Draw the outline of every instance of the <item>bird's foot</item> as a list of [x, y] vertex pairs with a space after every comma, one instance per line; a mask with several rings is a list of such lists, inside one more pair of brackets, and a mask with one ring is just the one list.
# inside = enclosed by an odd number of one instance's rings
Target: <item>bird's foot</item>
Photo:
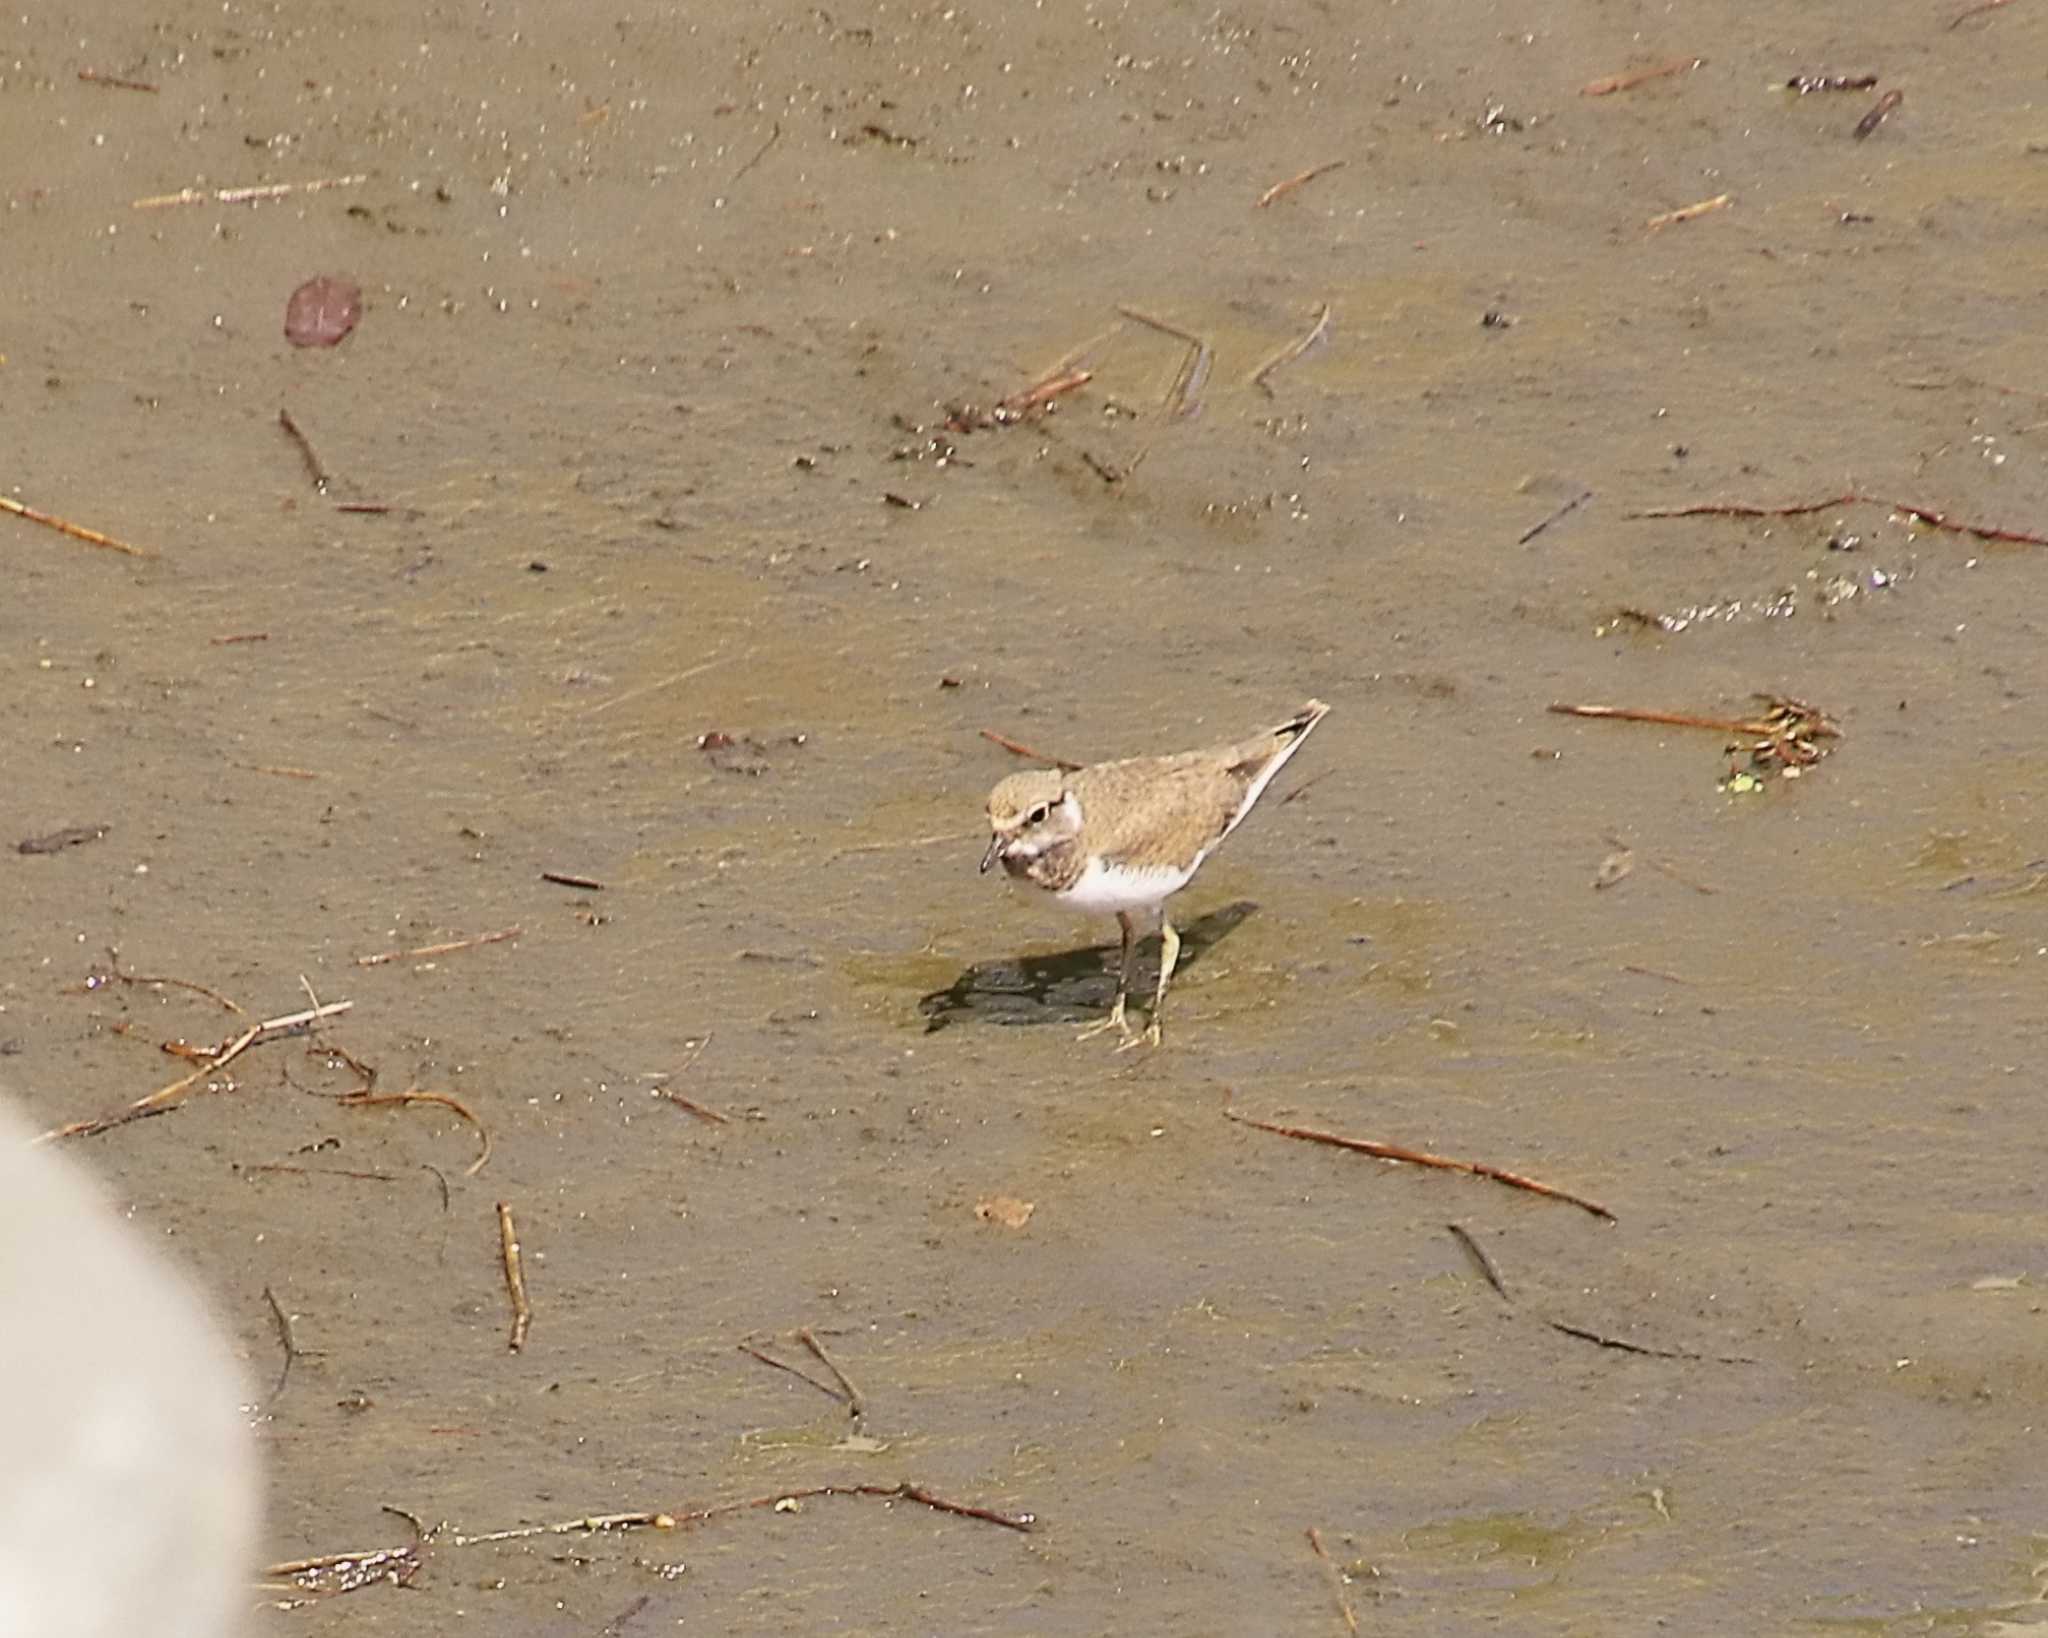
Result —
[[1142, 1031], [1133, 1032], [1127, 1029], [1123, 1039], [1116, 1050], [1120, 1052], [1130, 1050], [1141, 1045], [1157, 1048], [1162, 1044], [1161, 1022], [1155, 1015]]
[[1118, 1032], [1122, 1038], [1121, 1050], [1139, 1038], [1131, 1029], [1126, 1017], [1126, 1001], [1120, 994], [1106, 1017], [1080, 1030], [1076, 1037], [1076, 1041], [1085, 1041], [1112, 1030]]

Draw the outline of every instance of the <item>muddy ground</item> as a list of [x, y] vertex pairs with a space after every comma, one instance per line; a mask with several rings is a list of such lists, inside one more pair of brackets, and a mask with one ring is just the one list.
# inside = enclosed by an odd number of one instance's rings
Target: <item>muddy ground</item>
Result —
[[[248, 1359], [277, 1559], [398, 1545], [446, 1520], [413, 1579], [254, 1618], [257, 1633], [1342, 1633], [1314, 1528], [1372, 1632], [2006, 1632], [2048, 1627], [2048, 1349], [2038, 1001], [2048, 937], [2042, 552], [1897, 511], [2048, 533], [2048, 133], [2041, 6], [1778, 8], [1072, 5], [122, 7], [100, 0], [0, 28], [5, 493], [150, 551], [135, 559], [6, 518], [7, 841], [107, 826], [54, 854], [5, 854], [0, 1069], [43, 1125], [108, 1111], [186, 1072], [159, 1043], [232, 1039], [245, 1022], [191, 989], [87, 980], [110, 969], [201, 984], [260, 1018], [345, 999], [323, 1040], [260, 1044], [172, 1112], [71, 1144], [200, 1273]], [[1194, 932], [1163, 1051], [1117, 1055], [1073, 1026], [1107, 1001], [1114, 935], [975, 875], [982, 794], [1017, 764], [980, 727], [1080, 759], [1192, 746], [1270, 723], [1313, 694], [1336, 710], [1178, 907]], [[1738, 790], [1726, 733], [1553, 717], [1554, 700], [1743, 715], [1755, 689], [1810, 699], [1844, 730], [1825, 762]], [[456, 1545], [460, 1533], [906, 1480], [1035, 1530], [855, 1494], [659, 1529]], [[1238, 1111], [1513, 1167], [1602, 1201], [1616, 1222], [1484, 1181], [1380, 1163], [1227, 1121]], [[361, 282], [361, 325], [331, 351], [286, 343], [286, 296], [322, 272]], [[947, 431], [1067, 362], [1093, 378], [1020, 425]], [[523, 1241], [532, 1334], [511, 1354], [496, 1202]], [[865, 1414], [738, 1350], [754, 1341], [823, 1380], [805, 1326], [861, 1390]], [[1632, 517], [1685, 502], [1812, 503], [1853, 490], [1876, 498], [1783, 517]], [[1119, 303], [1204, 337], [1214, 356], [1189, 414], [1167, 404], [1188, 349]], [[364, 1076], [456, 1097], [493, 1143], [443, 1105], [336, 1105]], [[267, 202], [130, 206], [151, 195], [361, 177]], [[514, 928], [516, 938], [366, 967], [360, 958]], [[1791, 93], [1793, 74], [1881, 75], [1876, 88]], [[1600, 97], [1589, 80], [1678, 61], [1682, 70]], [[270, 1288], [301, 1350], [282, 1391]], [[1328, 306], [1322, 344], [1253, 381]], [[1487, 1287], [1447, 1223], [1485, 1248], [1512, 1301]], [[976, 1216], [993, 1196], [1033, 1204], [1020, 1230]]]

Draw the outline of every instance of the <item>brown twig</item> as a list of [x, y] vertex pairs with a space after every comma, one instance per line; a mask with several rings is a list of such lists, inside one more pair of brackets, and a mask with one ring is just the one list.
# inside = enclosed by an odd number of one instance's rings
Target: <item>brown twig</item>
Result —
[[241, 1165], [237, 1168], [243, 1177], [273, 1174], [303, 1176], [338, 1176], [346, 1179], [387, 1183], [397, 1183], [403, 1181], [397, 1174], [374, 1170], [331, 1167], [313, 1167], [288, 1163], [258, 1163]]
[[77, 71], [77, 78], [82, 82], [100, 85], [105, 87], [154, 94], [161, 90], [158, 85], [129, 78], [104, 74], [90, 68]]
[[1909, 503], [1893, 501], [1886, 502], [1892, 509], [1935, 529], [1966, 534], [1985, 541], [2048, 546], [2048, 536], [1954, 519], [1936, 510]]
[[157, 555], [154, 550], [131, 545], [100, 532], [41, 511], [0, 494], [0, 511], [4, 511], [89, 544], [133, 557], [152, 558]]
[[508, 1349], [515, 1353], [523, 1350], [531, 1320], [531, 1310], [524, 1281], [521, 1249], [509, 1204], [500, 1200], [496, 1206], [503, 1266], [512, 1312]]
[[1697, 57], [1680, 57], [1653, 67], [1596, 78], [1581, 88], [1580, 95], [1588, 97], [1605, 96], [1628, 90], [1645, 83], [1693, 70], [1703, 65], [1705, 59]]
[[1077, 390], [1093, 379], [1094, 371], [1082, 368], [1058, 370], [1030, 386], [999, 401], [990, 416], [997, 425], [1007, 425], [1021, 420], [1067, 393]]
[[1546, 708], [1551, 713], [1586, 718], [1632, 721], [1672, 726], [1699, 728], [1739, 734], [1769, 733], [1769, 729], [1765, 724], [1640, 708], [1615, 707], [1603, 705], [1554, 703]]
[[1526, 545], [1552, 526], [1593, 498], [1594, 490], [1587, 489], [1560, 506], [1550, 514], [1523, 532], [1517, 539], [1517, 545]]
[[306, 466], [316, 491], [324, 493], [329, 485], [329, 476], [308, 436], [299, 426], [288, 410], [281, 407], [277, 413], [280, 426], [296, 445]]
[[1256, 203], [1256, 208], [1266, 208], [1288, 193], [1323, 175], [1344, 167], [1348, 162], [1341, 158], [1311, 167], [1272, 185], [1261, 194]]
[[751, 1342], [744, 1341], [737, 1345], [738, 1350], [771, 1367], [791, 1375], [837, 1402], [843, 1402], [844, 1396], [835, 1388], [814, 1378], [807, 1373], [786, 1362], [776, 1358]]
[[[685, 1511], [643, 1510], [593, 1515], [561, 1521], [516, 1526], [472, 1535], [450, 1534], [447, 1545], [458, 1548], [551, 1536], [588, 1535], [642, 1528], [669, 1532], [741, 1513], [769, 1509], [794, 1512], [802, 1501], [831, 1497], [867, 1497], [887, 1502], [907, 1501], [947, 1515], [981, 1521], [1019, 1533], [1032, 1533], [1038, 1520], [1031, 1512], [1011, 1513], [948, 1498], [909, 1480], [896, 1484], [824, 1484], [774, 1492], [762, 1496]], [[308, 1597], [278, 1604], [280, 1608], [297, 1608], [310, 1601], [386, 1581], [405, 1586], [423, 1566], [423, 1549], [434, 1532], [421, 1532], [416, 1518], [387, 1505], [385, 1509], [408, 1519], [420, 1539], [408, 1546], [322, 1555], [270, 1565], [264, 1574], [287, 1579], [296, 1584]]]
[[479, 1155], [463, 1172], [464, 1177], [473, 1177], [479, 1173], [492, 1155], [493, 1142], [489, 1131], [472, 1111], [460, 1100], [448, 1093], [416, 1089], [393, 1093], [378, 1093], [364, 1088], [345, 1093], [335, 1100], [339, 1104], [358, 1107], [403, 1106], [418, 1103], [434, 1103], [448, 1108], [472, 1126], [479, 1136], [481, 1147]]
[[1654, 216], [1645, 223], [1647, 231], [1655, 232], [1669, 226], [1691, 221], [1712, 212], [1729, 207], [1733, 202], [1733, 193], [1725, 192], [1716, 196]]
[[212, 190], [186, 188], [172, 194], [146, 197], [131, 202], [131, 209], [151, 209], [210, 202], [225, 204], [255, 203], [324, 190], [358, 185], [369, 179], [366, 173], [294, 183], [283, 183]]
[[1666, 519], [1705, 516], [1752, 518], [1801, 516], [1851, 504], [1879, 504], [1937, 530], [1968, 534], [1985, 541], [2048, 546], [2048, 536], [1956, 519], [1930, 507], [1893, 500], [1852, 490], [1814, 502], [1801, 502], [1778, 506], [1736, 502], [1698, 502], [1675, 506], [1638, 509], [1624, 514], [1630, 519]]
[[451, 1540], [458, 1547], [551, 1535], [582, 1534], [629, 1528], [678, 1529], [749, 1511], [772, 1508], [785, 1511], [803, 1500], [853, 1496], [912, 1501], [938, 1512], [984, 1521], [1021, 1533], [1030, 1533], [1038, 1522], [1031, 1512], [1011, 1514], [946, 1498], [908, 1480], [898, 1484], [823, 1484], [773, 1492], [757, 1497], [674, 1513], [652, 1510], [607, 1514], [558, 1522], [519, 1526], [472, 1536], [456, 1535]]
[[411, 949], [396, 949], [356, 958], [354, 965], [365, 968], [406, 960], [434, 957], [518, 938], [524, 933], [521, 927], [513, 926], [490, 933]]
[[209, 1056], [192, 1072], [113, 1113], [55, 1128], [40, 1134], [37, 1143], [98, 1134], [131, 1121], [164, 1112], [189, 1089], [210, 1074], [218, 1072], [252, 1046], [304, 1030], [320, 1020], [352, 1009], [353, 1001], [343, 1001], [253, 1024]]
[[727, 186], [735, 184], [758, 165], [782, 137], [783, 132], [779, 121], [774, 123], [770, 135], [753, 155], [735, 171]]
[[1762, 717], [1752, 720], [1719, 718], [1635, 708], [1554, 703], [1547, 708], [1551, 713], [1588, 718], [1645, 722], [1661, 725], [1698, 728], [1753, 738], [1752, 758], [1759, 763], [1779, 763], [1789, 767], [1806, 767], [1819, 761], [1828, 753], [1817, 741], [1842, 738], [1840, 727], [1826, 714], [1803, 701], [1767, 695], [1757, 696], [1769, 707]]
[[1249, 383], [1272, 397], [1272, 390], [1266, 378], [1274, 371], [1297, 360], [1328, 336], [1331, 328], [1333, 309], [1327, 301], [1319, 309], [1309, 330], [1268, 358], [1248, 379]]
[[[659, 1095], [688, 1112], [708, 1121], [720, 1124], [729, 1123], [729, 1117], [722, 1112], [687, 1097], [668, 1086], [664, 1085], [657, 1088]], [[710, 1043], [712, 1035], [708, 1032], [692, 1045], [688, 1055], [673, 1074], [680, 1075], [692, 1067]]]
[[539, 873], [539, 879], [557, 885], [588, 891], [605, 891], [605, 885], [602, 881], [588, 876], [552, 870], [544, 870]]
[[1505, 1303], [1513, 1301], [1488, 1255], [1469, 1231], [1455, 1221], [1446, 1224], [1447, 1230], [1486, 1282]]
[[227, 646], [268, 641], [270, 633], [266, 632], [251, 632], [220, 635], [208, 638], [211, 646]]
[[797, 1331], [798, 1340], [829, 1370], [844, 1392], [850, 1417], [858, 1421], [864, 1414], [865, 1404], [860, 1391], [828, 1352], [810, 1328], [804, 1327]]
[[273, 1406], [283, 1392], [295, 1361], [299, 1354], [294, 1338], [290, 1319], [277, 1300], [270, 1286], [266, 1284], [262, 1290], [263, 1297], [270, 1311], [283, 1352], [283, 1360], [279, 1376], [267, 1403]]
[[992, 729], [983, 728], [978, 731], [983, 738], [1011, 753], [1032, 760], [1045, 763], [1063, 771], [1074, 771], [1079, 769], [1083, 764], [1041, 753]]
[[1465, 1173], [1571, 1204], [1606, 1221], [1615, 1221], [1615, 1214], [1601, 1204], [1558, 1187], [1487, 1163], [1456, 1159], [1377, 1140], [1355, 1138], [1316, 1129], [1280, 1124], [1244, 1115], [1226, 1106], [1225, 1118], [1281, 1136], [1336, 1147], [1383, 1160]]
[[1959, 13], [1948, 23], [1947, 28], [1952, 31], [1970, 18], [2002, 8], [2013, 0], [1979, 0], [1979, 3], [1971, 5]]
[[1700, 1361], [1730, 1364], [1754, 1364], [1757, 1360], [1748, 1356], [1721, 1356], [1686, 1350], [1667, 1349], [1641, 1345], [1557, 1320], [1546, 1320], [1545, 1325], [1561, 1334], [1591, 1343], [1602, 1348], [1646, 1357]]
[[1316, 1528], [1310, 1526], [1305, 1533], [1327, 1579], [1342, 1619], [1348, 1632], [1355, 1635], [1360, 1631], [1359, 1622], [1350, 1602], [1342, 1573], [1327, 1553]]
[[1862, 117], [1854, 128], [1852, 134], [1855, 139], [1860, 141], [1870, 136], [1903, 101], [1903, 91], [1895, 88], [1884, 93], [1866, 114]]

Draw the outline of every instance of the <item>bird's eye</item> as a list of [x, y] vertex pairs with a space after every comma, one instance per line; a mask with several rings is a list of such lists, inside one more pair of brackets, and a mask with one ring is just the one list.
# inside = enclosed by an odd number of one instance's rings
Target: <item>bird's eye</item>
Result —
[[1035, 826], [1044, 822], [1048, 816], [1049, 811], [1048, 804], [1040, 803], [1031, 808], [1026, 815], [1026, 825]]

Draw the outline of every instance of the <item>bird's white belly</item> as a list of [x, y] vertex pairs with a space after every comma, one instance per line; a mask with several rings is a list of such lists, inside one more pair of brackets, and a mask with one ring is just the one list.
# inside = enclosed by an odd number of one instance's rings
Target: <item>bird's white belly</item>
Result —
[[1086, 911], [1104, 913], [1154, 909], [1191, 879], [1201, 860], [1185, 869], [1133, 869], [1107, 865], [1100, 859], [1092, 859], [1076, 882], [1056, 896], [1063, 906]]

